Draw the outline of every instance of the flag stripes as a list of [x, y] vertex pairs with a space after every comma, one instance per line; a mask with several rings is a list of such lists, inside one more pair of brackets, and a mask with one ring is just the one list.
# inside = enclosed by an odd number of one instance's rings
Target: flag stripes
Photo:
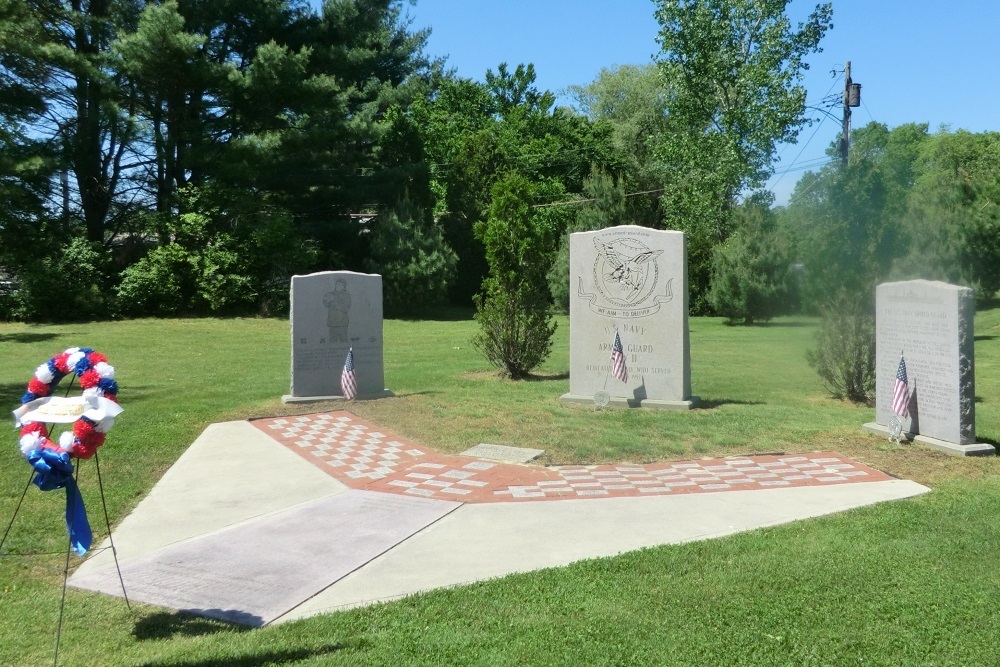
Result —
[[904, 357], [903, 359], [902, 353], [898, 367], [894, 384], [891, 405], [894, 412], [901, 417], [906, 417], [908, 413], [909, 393], [907, 372]]
[[611, 359], [612, 374], [617, 378], [623, 382], [628, 382], [628, 372], [625, 360], [625, 356], [620, 338], [617, 330], [612, 348]]
[[353, 348], [350, 348], [345, 361], [341, 376], [340, 384], [343, 396], [348, 400], [354, 399], [357, 394], [357, 384], [353, 352]]

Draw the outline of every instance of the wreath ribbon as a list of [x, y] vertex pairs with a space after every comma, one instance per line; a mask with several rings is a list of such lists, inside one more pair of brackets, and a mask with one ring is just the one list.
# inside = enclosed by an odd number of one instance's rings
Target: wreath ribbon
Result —
[[92, 544], [92, 533], [81, 493], [73, 475], [74, 470], [69, 453], [49, 448], [31, 450], [25, 457], [35, 471], [33, 482], [42, 492], [66, 488], [66, 503], [65, 518], [72, 549], [77, 555], [82, 556], [89, 550]]

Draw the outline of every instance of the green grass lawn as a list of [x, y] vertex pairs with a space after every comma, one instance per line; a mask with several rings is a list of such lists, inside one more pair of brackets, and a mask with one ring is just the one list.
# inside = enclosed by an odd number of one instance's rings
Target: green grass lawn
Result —
[[[401, 601], [254, 631], [139, 604], [129, 611], [120, 599], [69, 590], [59, 660], [62, 665], [236, 666], [289, 665], [1000, 665], [1000, 578], [992, 562], [1000, 546], [994, 514], [1000, 511], [1000, 463], [995, 459], [960, 459], [913, 446], [897, 446], [859, 431], [875, 411], [830, 399], [803, 358], [814, 337], [815, 321], [785, 318], [765, 327], [731, 328], [716, 318], [691, 320], [692, 386], [707, 407], [691, 412], [608, 410], [563, 405], [557, 398], [568, 390], [568, 323], [561, 319], [552, 356], [529, 382], [499, 380], [469, 342], [476, 326], [465, 313], [445, 321], [386, 321], [385, 381], [397, 398], [351, 403], [350, 410], [388, 430], [443, 452], [457, 452], [480, 442], [543, 448], [545, 463], [647, 461], [780, 451], [836, 450], [887, 471], [933, 486], [934, 492], [919, 498], [701, 543], [668, 546], [416, 596]], [[289, 334], [286, 320], [187, 319], [44, 326], [0, 324], [0, 397], [13, 410], [35, 367], [66, 347], [85, 344], [106, 353], [118, 372], [123, 413], [99, 456], [112, 524], [124, 517], [207, 424], [216, 421], [340, 408], [342, 404], [284, 406], [279, 402], [289, 385]], [[3, 551], [51, 554], [0, 558], [0, 665], [51, 665], [66, 546], [60, 492], [44, 494], [31, 487]], [[977, 430], [981, 440], [1000, 443], [1000, 308], [976, 314]], [[5, 529], [28, 480], [14, 429], [0, 451], [0, 518]], [[80, 480], [98, 539], [105, 531], [92, 463], [84, 462]]]

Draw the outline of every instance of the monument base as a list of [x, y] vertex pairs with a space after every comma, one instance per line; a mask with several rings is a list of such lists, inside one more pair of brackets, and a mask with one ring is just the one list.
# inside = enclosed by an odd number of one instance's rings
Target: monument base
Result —
[[[348, 400], [343, 395], [320, 396], [305, 396], [283, 395], [281, 399], [283, 403], [311, 403], [327, 401], [344, 401]], [[379, 393], [362, 395], [356, 396], [354, 400], [367, 400], [394, 397], [394, 393], [386, 389]]]
[[[963, 445], [905, 431], [900, 434], [901, 439], [916, 442], [947, 453], [963, 456], [991, 456], [996, 454], [995, 446], [989, 444], [978, 443]], [[872, 422], [864, 424], [862, 428], [871, 433], [888, 437], [889, 433], [888, 427], [877, 423]]]
[[[632, 408], [665, 409], [670, 410], [689, 410], [698, 406], [700, 397], [692, 396], [685, 400], [671, 401], [652, 399], [631, 399], [623, 397], [611, 397], [606, 405], [601, 407]], [[561, 396], [560, 400], [566, 403], [595, 405], [595, 397], [591, 395], [576, 395], [567, 393]]]

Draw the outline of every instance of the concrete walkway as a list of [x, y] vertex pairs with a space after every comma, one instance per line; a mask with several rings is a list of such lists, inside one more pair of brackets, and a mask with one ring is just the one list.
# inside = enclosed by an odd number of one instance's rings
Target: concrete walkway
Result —
[[[259, 626], [397, 598], [425, 590], [616, 554], [638, 548], [710, 538], [926, 493], [927, 487], [894, 478], [833, 453], [733, 458], [643, 465], [542, 467], [439, 454], [367, 423], [346, 411], [212, 425], [199, 437], [115, 531], [114, 540], [129, 598], [249, 625]], [[122, 589], [110, 549], [97, 549], [69, 580], [74, 587], [121, 595]]]

